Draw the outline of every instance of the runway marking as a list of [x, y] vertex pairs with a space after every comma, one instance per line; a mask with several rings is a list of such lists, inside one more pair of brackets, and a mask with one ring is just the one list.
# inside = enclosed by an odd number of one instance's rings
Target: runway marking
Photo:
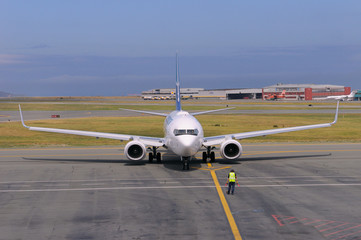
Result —
[[[357, 223], [344, 222], [327, 220], [313, 219], [307, 218], [299, 219], [295, 217], [284, 216], [280, 215], [271, 215], [281, 228], [288, 224], [300, 223], [305, 225], [312, 226], [319, 232], [324, 236], [322, 237], [332, 240], [345, 240], [350, 239], [349, 236], [356, 235], [352, 239], [360, 239], [361, 228], [361, 224]], [[326, 228], [320, 229], [321, 226], [327, 227]]]
[[[6, 193], [27, 192], [55, 192], [60, 191], [58, 192], [71, 191], [93, 191], [116, 190], [123, 190], [146, 189], [179, 189], [202, 188], [215, 188], [219, 191], [221, 191], [221, 195], [223, 195], [223, 199], [225, 202], [225, 197], [221, 188], [226, 188], [219, 185], [218, 179], [217, 178], [218, 187], [213, 185], [204, 185], [182, 186], [133, 186], [125, 187], [127, 186], [121, 187], [98, 187], [90, 188], [92, 187], [86, 188], [59, 188], [53, 189], [55, 188], [49, 189], [45, 188], [45, 189], [0, 189], [0, 193]], [[277, 187], [277, 188], [284, 187], [323, 187], [321, 186], [330, 187], [355, 186], [361, 186], [361, 182], [357, 184], [298, 184], [278, 185], [280, 184], [274, 185], [242, 185], [243, 187], [254, 188]], [[216, 176], [214, 170], [212, 174]], [[53, 186], [55, 185], [50, 185]]]
[[30, 149], [26, 148], [16, 149], [18, 148], [12, 149], [0, 149], [0, 151], [17, 151], [21, 150], [32, 151], [53, 151], [60, 150], [58, 151], [69, 150], [117, 150], [119, 149], [120, 151], [122, 146], [118, 146], [120, 147], [88, 147], [80, 148], [82, 147], [76, 148], [77, 147], [70, 148], [72, 147], [66, 148], [28, 148]]
[[105, 184], [103, 183], [84, 183], [80, 185], [87, 186], [102, 186]]
[[[28, 183], [49, 183], [78, 182], [110, 182], [129, 181], [134, 181], [134, 179], [86, 179], [88, 180], [82, 179], [78, 179], [80, 180], [64, 180], [44, 181], [36, 181], [32, 180], [26, 181], [8, 181], [0, 182], [0, 184], [9, 184]], [[166, 178], [154, 179], [148, 178], [136, 179], [139, 181], [159, 181], [176, 180], [176, 179], [183, 180], [187, 180], [200, 182], [197, 180], [209, 180], [209, 178], [191, 178], [185, 177], [187, 178]], [[131, 183], [121, 183], [124, 184], [136, 184], [133, 182], [129, 182]]]
[[238, 240], [242, 240], [242, 238], [239, 231], [232, 214], [230, 210], [229, 206], [227, 202], [222, 189], [219, 183], [217, 176], [215, 172], [216, 170], [225, 169], [223, 168], [216, 169], [212, 167], [211, 163], [207, 163], [209, 170], [213, 179], [215, 185], [224, 210], [225, 212], [229, 223], [233, 234], [235, 239]]
[[46, 184], [43, 186], [48, 187], [69, 187], [69, 184], [65, 184], [64, 182], [64, 184], [60, 183], [56, 183], [52, 184]]
[[243, 156], [260, 155], [278, 153], [297, 153], [314, 152], [356, 152], [361, 151], [361, 149], [341, 149], [339, 150], [335, 149], [332, 149], [328, 150], [297, 150], [273, 151], [254, 151], [251, 153], [245, 153], [241, 155]]
[[[214, 171], [223, 169], [230, 168], [230, 166], [223, 167], [217, 168], [216, 168], [211, 165], [211, 167], [208, 166], [207, 168], [192, 167], [192, 168], [201, 170], [210, 171]], [[208, 164], [210, 164], [209, 162]]]
[[8, 189], [0, 190], [0, 193], [12, 193], [31, 192], [56, 192], [77, 191], [96, 191], [117, 190], [125, 190], [146, 189], [176, 189], [203, 188], [215, 188], [215, 186], [144, 186], [140, 187], [131, 186], [127, 187], [98, 187], [90, 188], [92, 187], [86, 188], [61, 188], [41, 189], [13, 189], [15, 190]]

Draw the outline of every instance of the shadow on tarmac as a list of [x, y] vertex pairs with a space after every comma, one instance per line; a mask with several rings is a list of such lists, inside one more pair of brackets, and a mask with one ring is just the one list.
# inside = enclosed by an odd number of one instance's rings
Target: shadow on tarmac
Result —
[[[190, 170], [183, 170], [181, 160], [180, 162], [179, 156], [170, 153], [166, 153], [162, 155], [162, 159], [161, 163], [154, 162], [150, 163], [145, 160], [140, 161], [124, 160], [116, 160], [94, 159], [83, 159], [45, 158], [30, 158], [24, 157], [21, 159], [32, 161], [41, 161], [58, 162], [89, 163], [106, 163], [123, 164], [126, 166], [142, 166], [150, 164], [161, 165], [161, 164], [166, 168], [175, 171], [195, 171], [202, 167], [203, 162], [201, 159], [193, 158], [190, 163]], [[281, 160], [303, 158], [325, 157], [333, 155], [330, 153], [328, 154], [299, 155], [293, 156], [284, 156], [262, 157], [252, 157], [242, 158], [235, 160], [216, 159], [216, 163], [223, 165], [237, 165], [243, 162], [264, 161]]]
[[90, 163], [115, 163], [117, 164], [122, 163], [125, 165], [130, 166], [135, 165], [133, 166], [145, 165], [146, 162], [142, 161], [137, 162], [139, 161], [123, 160], [115, 160], [95, 159], [70, 159], [52, 158], [54, 159], [48, 158], [29, 158], [23, 157], [22, 159], [26, 160], [35, 161], [40, 161], [59, 162], [71, 162]]
[[239, 160], [246, 161], [256, 161], [273, 160], [278, 160], [289, 159], [306, 158], [323, 157], [331, 156], [333, 154], [329, 153], [327, 154], [320, 154], [304, 155], [286, 156], [282, 156], [264, 157], [252, 157], [242, 158]]

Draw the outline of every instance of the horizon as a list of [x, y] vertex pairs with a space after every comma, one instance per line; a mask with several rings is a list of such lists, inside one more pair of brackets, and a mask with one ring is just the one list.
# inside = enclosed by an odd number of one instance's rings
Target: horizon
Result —
[[361, 33], [357, 23], [361, 21], [361, 2], [354, 0], [343, 2], [332, 0], [311, 1], [287, 1], [283, 0], [250, 2], [236, 2], [220, 3], [216, 1], [195, 1], [170, 2], [158, 0], [150, 2], [145, 1], [127, 2], [110, 1], [105, 4], [99, 1], [89, 0], [51, 2], [36, 0], [30, 2], [23, 0], [17, 1], [5, 0], [0, 2], [0, 30], [2, 34], [0, 41], [0, 91], [29, 96], [125, 96], [156, 88], [172, 88], [175, 80], [175, 53], [179, 52], [181, 84], [183, 88], [194, 88], [201, 87], [206, 89], [241, 88], [260, 88], [278, 83], [293, 84], [311, 83], [349, 86], [353, 89], [361, 89]]

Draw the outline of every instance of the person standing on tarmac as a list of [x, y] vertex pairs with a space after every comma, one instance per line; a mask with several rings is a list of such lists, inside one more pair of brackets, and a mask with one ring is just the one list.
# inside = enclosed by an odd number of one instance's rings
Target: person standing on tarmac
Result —
[[229, 173], [227, 177], [227, 181], [226, 186], [228, 183], [228, 189], [227, 194], [230, 194], [230, 191], [233, 196], [234, 192], [235, 184], [236, 182], [239, 186], [238, 181], [235, 171], [232, 169]]

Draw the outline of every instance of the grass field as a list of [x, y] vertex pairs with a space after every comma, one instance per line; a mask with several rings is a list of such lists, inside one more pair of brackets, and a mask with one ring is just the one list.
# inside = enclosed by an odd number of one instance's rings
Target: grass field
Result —
[[[138, 110], [157, 110], [170, 111], [174, 110], [174, 102], [170, 101], [139, 101], [132, 103], [125, 103], [93, 102], [89, 103], [85, 102], [79, 102], [49, 102], [48, 103], [38, 102], [0, 103], [0, 111], [18, 111], [18, 105], [21, 104], [22, 109], [25, 111], [75, 111], [116, 110], [120, 108], [128, 108]], [[201, 111], [230, 107], [234, 110], [265, 110], [269, 109], [280, 110], [291, 110], [295, 109], [299, 110], [316, 109], [326, 109], [335, 108], [336, 104], [335, 102], [326, 102], [328, 103], [320, 102], [315, 103], [297, 102], [252, 102], [230, 101], [213, 101], [215, 102], [189, 100], [182, 103], [183, 110], [190, 111], [194, 110]], [[349, 109], [361, 109], [361, 103], [350, 103], [344, 104], [343, 102], [342, 107]]]

